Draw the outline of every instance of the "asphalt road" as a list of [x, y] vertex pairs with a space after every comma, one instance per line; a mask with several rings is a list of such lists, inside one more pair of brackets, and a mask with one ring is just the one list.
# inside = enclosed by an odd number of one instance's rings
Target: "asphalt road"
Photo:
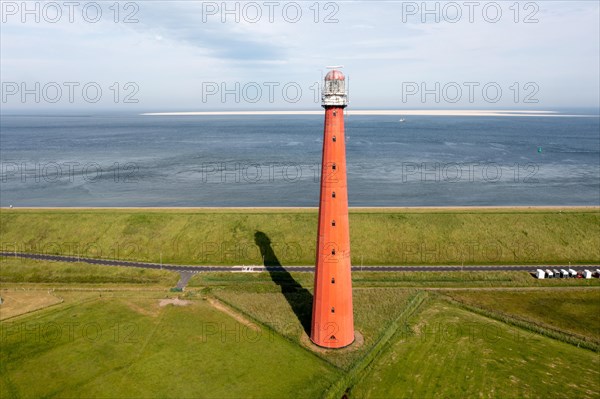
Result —
[[[191, 273], [210, 272], [248, 272], [273, 271], [302, 272], [314, 272], [314, 266], [278, 266], [274, 267], [256, 266], [199, 266], [164, 264], [141, 262], [134, 262], [119, 260], [98, 259], [73, 256], [51, 255], [0, 251], [0, 256], [52, 261], [71, 262], [79, 262], [98, 265], [170, 270], [171, 271]], [[554, 269], [569, 268], [579, 271], [586, 269], [594, 271], [600, 267], [596, 264], [571, 266], [567, 265], [480, 265], [458, 266], [373, 266], [353, 266], [351, 271], [389, 272], [428, 271], [432, 272], [455, 271], [521, 271], [534, 272], [537, 268], [546, 269]]]

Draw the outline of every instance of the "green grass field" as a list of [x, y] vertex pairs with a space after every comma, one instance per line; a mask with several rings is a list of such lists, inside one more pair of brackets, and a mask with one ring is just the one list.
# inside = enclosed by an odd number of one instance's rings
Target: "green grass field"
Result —
[[351, 390], [351, 397], [364, 398], [385, 398], [398, 397], [431, 398], [435, 397], [454, 398], [481, 397], [519, 398], [598, 398], [600, 388], [600, 359], [596, 353], [579, 349], [571, 345], [533, 334], [528, 334], [500, 323], [441, 302], [434, 302], [413, 320], [412, 333], [400, 333], [386, 351]]
[[[9, 259], [0, 264], [1, 294], [8, 300], [17, 297], [42, 300], [50, 293], [62, 302], [26, 312], [0, 322], [0, 397], [6, 398], [51, 397], [130, 397], [217, 398], [258, 397], [339, 398], [347, 390], [351, 398], [374, 397], [583, 397], [598, 398], [598, 353], [481, 315], [442, 300], [449, 296], [462, 301], [471, 300], [498, 312], [556, 326], [566, 335], [577, 334], [598, 341], [597, 320], [579, 319], [599, 310], [597, 281], [564, 280], [570, 284], [593, 284], [585, 287], [556, 287], [552, 281], [541, 282], [519, 272], [512, 281], [505, 272], [468, 281], [482, 286], [448, 290], [445, 279], [434, 280], [431, 273], [377, 273], [355, 273], [355, 326], [364, 339], [358, 346], [339, 351], [314, 350], [307, 342], [303, 323], [310, 320], [312, 273], [272, 276], [267, 273], [213, 273], [196, 275], [183, 294], [168, 293], [176, 273], [141, 274], [144, 284], [133, 284], [140, 270], [134, 269]], [[489, 288], [489, 283], [507, 281], [524, 287]], [[551, 298], [546, 305], [566, 304], [550, 316], [543, 298]], [[187, 305], [160, 304], [179, 296]], [[210, 302], [216, 299], [231, 309], [227, 313]], [[459, 273], [449, 280], [459, 285]], [[16, 278], [21, 267], [24, 277]]]
[[180, 276], [175, 272], [149, 269], [118, 267], [111, 267], [82, 263], [49, 262], [7, 257], [0, 257], [0, 283], [76, 283], [103, 284], [107, 283], [122, 284], [135, 284], [142, 285], [153, 284], [165, 286], [175, 286]]
[[165, 397], [188, 398], [209, 397], [218, 398], [259, 397], [317, 397], [339, 374], [333, 367], [304, 349], [263, 328], [255, 332], [225, 314], [213, 308], [206, 301], [196, 300], [185, 306], [159, 306], [160, 297], [139, 297], [134, 293], [124, 296], [111, 297], [105, 293], [102, 297], [74, 305], [54, 308], [2, 324], [2, 339], [0, 367], [0, 394], [1, 398], [34, 397]]
[[[279, 261], [285, 265], [314, 264], [317, 218], [317, 211], [312, 209], [175, 209], [171, 210], [115, 209], [50, 209], [3, 209], [0, 215], [0, 229], [3, 250], [11, 251], [36, 252], [160, 262], [185, 264], [239, 265], [262, 264], [260, 251], [255, 241], [255, 233], [260, 232], [266, 234]], [[597, 208], [533, 209], [403, 209], [399, 210], [371, 209], [353, 209], [350, 213], [352, 255], [354, 265], [427, 264], [464, 264], [591, 263], [600, 261], [600, 240], [598, 233], [600, 214]]]
[[600, 343], [600, 290], [594, 289], [572, 289], [557, 295], [553, 292], [543, 291], [522, 291], [518, 290], [494, 292], [486, 291], [446, 291], [445, 294], [458, 301], [466, 304], [513, 317], [544, 327], [574, 334], [584, 337], [595, 337], [594, 342]]

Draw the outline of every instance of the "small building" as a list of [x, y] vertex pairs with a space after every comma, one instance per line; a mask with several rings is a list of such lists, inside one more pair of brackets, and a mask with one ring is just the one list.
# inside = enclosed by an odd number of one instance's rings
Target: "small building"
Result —
[[545, 277], [545, 272], [541, 269], [537, 269], [536, 272], [536, 278], [540, 279], [544, 279]]
[[554, 278], [554, 274], [552, 270], [548, 269], [545, 270], [545, 271], [547, 278]]
[[575, 270], [571, 269], [568, 270], [569, 276], [569, 277], [574, 278], [578, 277], [577, 276], [577, 272]]
[[564, 269], [561, 269], [560, 272], [561, 278], [567, 278], [569, 277], [569, 273]]
[[593, 276], [592, 275], [591, 271], [586, 269], [586, 270], [583, 271], [583, 278], [588, 279], [589, 279]]

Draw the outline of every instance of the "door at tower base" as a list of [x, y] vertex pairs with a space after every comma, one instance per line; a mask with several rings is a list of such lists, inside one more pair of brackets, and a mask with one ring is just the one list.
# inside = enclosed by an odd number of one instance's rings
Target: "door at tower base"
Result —
[[323, 90], [323, 105], [325, 112], [318, 228], [313, 310], [311, 329], [311, 339], [313, 343], [326, 348], [340, 348], [350, 345], [354, 340], [350, 247], [345, 142], [344, 135], [344, 109], [347, 104], [347, 98], [344, 75], [340, 71], [334, 70], [327, 73]]

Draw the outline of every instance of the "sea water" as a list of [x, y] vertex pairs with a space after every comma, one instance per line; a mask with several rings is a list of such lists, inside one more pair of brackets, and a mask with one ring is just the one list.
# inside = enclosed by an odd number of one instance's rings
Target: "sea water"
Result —
[[[124, 207], [167, 206], [318, 206], [323, 116], [155, 116], [103, 114], [60, 116], [2, 116], [0, 136], [1, 188], [0, 205], [5, 206], [120, 206]], [[406, 116], [402, 123], [397, 116], [351, 116], [346, 116], [346, 141], [349, 206], [488, 206], [535, 205], [600, 205], [600, 126], [598, 117], [512, 117]]]

